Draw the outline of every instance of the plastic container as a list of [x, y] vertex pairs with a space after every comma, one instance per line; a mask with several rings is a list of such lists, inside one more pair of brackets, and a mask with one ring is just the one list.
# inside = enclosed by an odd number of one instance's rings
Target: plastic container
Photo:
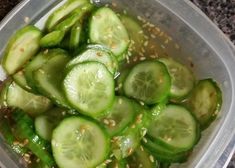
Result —
[[[173, 167], [186, 167], [191, 168], [195, 167], [200, 168], [225, 167], [231, 157], [234, 150], [235, 138], [235, 91], [235, 50], [232, 44], [224, 35], [203, 13], [187, 0], [117, 0], [117, 3], [124, 7], [125, 10], [135, 15], [138, 15], [150, 21], [171, 36], [176, 45], [179, 49], [177, 52], [171, 48], [165, 48], [165, 52], [170, 55], [186, 63], [189, 58], [194, 64], [194, 70], [199, 78], [213, 77], [219, 83], [223, 93], [223, 106], [218, 118], [203, 134], [201, 140], [193, 152], [187, 163], [179, 165], [173, 165]], [[0, 50], [1, 56], [6, 43], [15, 30], [26, 24], [25, 21], [29, 20], [30, 23], [42, 26], [46, 16], [42, 18], [52, 8], [58, 4], [64, 3], [53, 0], [25, 0], [6, 17], [0, 24]], [[0, 137], [0, 167], [5, 168], [15, 168], [20, 167], [19, 159], [10, 151]], [[0, 70], [1, 79], [4, 79], [4, 73]], [[95, 3], [100, 3], [100, 0], [94, 0]], [[112, 2], [108, 0], [104, 2]]]

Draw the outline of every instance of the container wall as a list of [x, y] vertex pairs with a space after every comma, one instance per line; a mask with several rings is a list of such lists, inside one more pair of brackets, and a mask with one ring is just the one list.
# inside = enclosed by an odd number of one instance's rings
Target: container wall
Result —
[[[116, 1], [112, 1], [118, 4], [129, 13], [134, 16], [139, 16], [154, 24], [171, 37], [173, 41], [173, 45], [165, 45], [163, 47], [167, 55], [171, 56], [189, 66], [193, 63], [193, 70], [196, 74], [198, 79], [208, 78], [209, 77], [215, 79], [219, 84], [223, 93], [223, 106], [218, 118], [203, 134], [201, 140], [193, 152], [188, 162], [179, 166], [192, 168], [193, 167], [206, 168], [214, 166], [228, 144], [233, 135], [234, 131], [232, 131], [235, 124], [235, 119], [232, 119], [232, 115], [235, 116], [234, 104], [232, 104], [234, 97], [234, 81], [235, 77], [232, 74], [235, 70], [233, 66], [235, 62], [231, 52], [224, 38], [211, 23], [185, 2], [181, 0], [168, 1], [164, 0], [120, 0]], [[37, 26], [42, 27], [46, 17], [40, 20], [40, 22], [36, 23], [37, 20], [44, 15], [55, 1], [50, 1], [50, 5], [47, 0], [40, 1], [36, 0], [31, 0], [33, 1], [26, 2], [22, 10], [19, 11], [21, 15], [14, 16], [8, 18], [10, 22], [5, 22], [0, 29], [0, 50], [1, 52], [9, 36], [18, 28], [24, 25], [23, 18], [26, 16], [31, 16], [30, 18]], [[107, 2], [111, 4], [111, 1], [93, 0], [98, 4]]]

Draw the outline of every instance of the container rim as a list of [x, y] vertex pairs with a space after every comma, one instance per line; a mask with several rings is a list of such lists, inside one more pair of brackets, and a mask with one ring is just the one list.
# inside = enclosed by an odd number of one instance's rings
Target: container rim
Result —
[[[228, 64], [229, 75], [231, 79], [235, 79], [235, 74], [231, 74], [235, 71], [235, 67], [233, 68], [235, 64], [235, 47], [233, 44], [211, 20], [198, 8], [194, 4], [188, 0], [175, 0], [171, 1], [161, 0], [154, 0], [170, 11], [186, 24], [199, 36], [208, 44], [217, 55], [222, 56], [226, 56], [228, 59], [224, 61], [227, 66]], [[214, 151], [214, 147], [219, 148], [225, 152], [221, 155], [217, 155], [216, 158], [217, 162], [210, 167], [226, 167], [233, 154], [235, 150], [235, 128], [235, 118], [230, 117], [226, 116], [225, 121], [218, 132], [216, 138], [209, 147], [206, 153], [205, 152], [205, 157], [201, 158], [197, 165], [197, 167], [201, 168], [203, 162], [208, 161], [210, 156], [209, 154]], [[24, 0], [16, 6], [0, 23], [0, 32], [3, 31], [4, 33], [4, 27], [6, 27], [11, 20], [20, 12], [25, 16], [35, 15], [36, 14], [31, 12], [33, 11], [27, 12], [27, 8], [34, 5], [35, 1], [33, 0]], [[6, 155], [0, 157], [0, 168], [3, 165], [13, 168], [18, 168], [17, 164], [10, 164], [6, 162], [12, 160]], [[58, 3], [58, 0], [41, 0], [37, 1], [38, 5], [36, 10], [42, 11], [43, 4], [47, 4], [48, 7], [55, 3]], [[235, 81], [231, 80], [233, 88], [231, 88], [232, 96], [232, 101], [234, 102], [235, 94]], [[224, 129], [228, 127], [230, 134], [225, 137], [222, 137]], [[207, 32], [203, 31], [203, 25], [206, 24], [210, 26], [210, 31]], [[235, 110], [235, 103], [233, 103], [232, 103], [228, 114], [232, 113], [233, 110]], [[25, 24], [22, 18], [19, 27]], [[184, 7], [177, 10], [175, 10], [178, 6]], [[190, 14], [185, 12], [190, 8]], [[211, 38], [204, 38], [209, 35]], [[221, 46], [218, 48], [214, 46]], [[1, 145], [0, 147], [0, 154], [1, 152]]]

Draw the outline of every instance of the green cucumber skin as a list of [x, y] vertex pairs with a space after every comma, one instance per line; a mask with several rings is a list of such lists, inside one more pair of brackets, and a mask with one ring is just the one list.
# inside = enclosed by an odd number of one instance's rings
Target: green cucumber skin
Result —
[[[170, 106], [180, 106], [182, 108], [186, 109], [194, 120], [195, 120], [195, 138], [190, 148], [180, 148], [174, 147], [169, 144], [166, 143], [162, 140], [158, 138], [156, 138], [148, 134], [146, 135], [147, 139], [151, 139], [149, 140], [163, 147], [167, 150], [169, 150], [173, 152], [173, 153], [177, 153], [186, 152], [194, 148], [194, 147], [199, 141], [201, 137], [201, 131], [200, 126], [196, 119], [190, 110], [184, 106], [183, 106], [176, 104], [167, 104]], [[158, 115], [160, 111], [165, 109], [167, 105], [164, 103], [165, 104], [160, 104], [158, 113]], [[153, 115], [153, 113], [157, 112], [155, 110], [154, 112], [152, 108], [152, 113], [151, 115], [153, 120], [156, 116], [157, 118], [157, 115]], [[149, 122], [151, 122], [150, 120]]]
[[[32, 57], [36, 54], [39, 49], [39, 41], [42, 35], [42, 32], [37, 28], [33, 26], [27, 26], [17, 31], [16, 32], [9, 40], [9, 41], [5, 50], [5, 52], [1, 63], [6, 72], [10, 75], [14, 74], [17, 70], [19, 70], [24, 63], [25, 63]], [[9, 70], [7, 65], [8, 57], [10, 57], [10, 55], [9, 55], [13, 49], [12, 48], [15, 44], [16, 41], [23, 35], [30, 32], [33, 32], [38, 35], [37, 36], [35, 39], [35, 44], [38, 43], [35, 47], [30, 56], [21, 63], [21, 65], [19, 65], [12, 70]]]
[[36, 134], [35, 133], [33, 129], [33, 125], [34, 125], [33, 121], [26, 113], [21, 110], [17, 109], [12, 113], [12, 117], [13, 119], [16, 123], [16, 131], [19, 138], [23, 140], [27, 140], [28, 142], [26, 145], [26, 147], [30, 149], [37, 157], [47, 165], [51, 167], [55, 166], [55, 164], [54, 160], [52, 156], [48, 150], [48, 143], [42, 139]]
[[64, 32], [67, 33], [77, 22], [82, 23], [86, 16], [87, 15], [93, 10], [94, 6], [92, 4], [88, 3], [81, 6], [81, 7], [74, 10], [71, 14], [71, 15], [66, 18], [62, 22], [57, 25], [56, 24], [55, 30], [59, 30]]
[[[209, 127], [212, 122], [217, 118], [217, 116], [221, 109], [223, 100], [222, 96], [222, 92], [220, 88], [216, 82], [212, 79], [211, 78], [207, 78], [199, 81], [198, 82], [194, 88], [189, 94], [185, 101], [185, 102], [181, 103], [185, 106], [192, 112], [192, 114], [199, 123], [200, 124], [200, 128], [202, 131]], [[191, 97], [194, 93], [199, 85], [202, 85], [200, 84], [205, 82], [207, 82], [211, 84], [214, 88], [216, 92], [217, 100], [216, 107], [215, 107], [213, 112], [205, 122], [201, 122], [199, 118], [195, 114], [193, 109], [189, 102]]]
[[12, 76], [12, 77], [16, 84], [17, 84], [21, 87], [23, 87], [21, 88], [29, 92], [33, 92], [32, 88], [28, 85], [26, 79], [24, 71], [20, 71], [18, 72]]
[[0, 127], [0, 131], [4, 138], [4, 139], [6, 142], [10, 147], [13, 151], [22, 156], [24, 156], [28, 151], [25, 147], [18, 144], [13, 143], [18, 141], [17, 140], [16, 138], [15, 138], [11, 129], [11, 125], [9, 123], [8, 119], [4, 118], [1, 118]]
[[56, 30], [54, 31], [53, 31], [47, 34], [43, 37], [41, 38], [40, 42], [40, 46], [43, 48], [50, 48], [55, 47], [59, 45], [63, 39], [65, 35], [65, 32], [64, 31]]
[[[78, 119], [78, 117], [81, 121], [82, 120], [86, 122], [91, 122], [97, 126], [102, 130], [103, 134], [105, 137], [106, 141], [105, 144], [106, 142], [105, 149], [106, 147], [105, 152], [105, 156], [103, 157], [107, 159], [110, 153], [111, 148], [109, 147], [111, 146], [110, 143], [110, 138], [111, 138], [102, 124], [101, 124], [95, 120], [89, 117], [81, 115], [82, 116], [71, 116], [66, 118], [61, 122], [60, 123], [55, 129], [53, 132], [52, 139], [52, 145], [53, 146], [53, 141], [56, 139], [54, 138], [57, 130], [62, 124], [68, 120], [73, 119]], [[56, 153], [54, 152], [52, 147], [52, 150], [54, 156], [55, 158]], [[103, 166], [101, 162], [100, 164], [101, 168]], [[65, 166], [64, 168], [66, 168]]]
[[49, 32], [53, 30], [57, 24], [61, 21], [77, 8], [82, 6], [83, 5], [87, 3], [89, 3], [89, 1], [87, 0], [80, 0], [80, 2], [79, 2], [76, 0], [68, 0], [66, 3], [54, 11], [49, 17], [46, 22], [45, 29]]

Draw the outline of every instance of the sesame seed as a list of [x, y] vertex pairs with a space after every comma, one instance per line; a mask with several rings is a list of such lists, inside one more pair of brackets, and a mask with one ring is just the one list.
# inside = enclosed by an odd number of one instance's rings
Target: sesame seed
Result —
[[154, 39], [157, 37], [153, 34], [149, 35]]
[[154, 162], [154, 158], [151, 154], [149, 157], [149, 158], [152, 163]]
[[144, 166], [141, 164], [139, 164], [139, 168], [142, 168]]
[[46, 54], [50, 51], [47, 49], [45, 50], [44, 50], [43, 54]]
[[134, 123], [132, 126], [131, 124], [131, 128], [135, 128], [136, 127]]
[[104, 119], [103, 122], [105, 125], [109, 125], [109, 120], [108, 119]]
[[112, 161], [113, 160], [109, 159], [105, 161], [105, 164], [108, 164], [112, 162]]
[[145, 138], [143, 138], [144, 143], [147, 143], [147, 139]]
[[113, 2], [112, 1], [112, 6], [115, 7], [117, 6], [117, 4]]
[[41, 69], [39, 69], [39, 71], [40, 73], [45, 74], [45, 73], [46, 72]]
[[180, 48], [178, 44], [175, 44], [175, 48], [178, 49]]
[[143, 20], [141, 16], [137, 16], [137, 19], [141, 21]]
[[122, 13], [127, 14], [127, 11], [125, 10], [122, 11], [124, 12]]
[[127, 151], [128, 155], [129, 155], [133, 152], [133, 148], [129, 148]]
[[165, 46], [163, 45], [161, 45], [161, 48], [165, 49]]
[[115, 127], [116, 125], [116, 124], [115, 120], [109, 120], [109, 124], [110, 122], [109, 126], [111, 127]]
[[144, 149], [142, 145], [140, 145], [140, 150], [143, 151], [144, 151]]
[[25, 23], [29, 23], [29, 17], [24, 17], [24, 21]]
[[126, 164], [126, 168], [130, 168], [129, 164]]
[[146, 57], [140, 57], [140, 59], [141, 61], [146, 60]]
[[143, 30], [142, 30], [137, 33], [142, 34], [143, 34]]
[[145, 41], [144, 44], [145, 47], [147, 47], [149, 42], [147, 41]]
[[145, 103], [141, 101], [139, 102], [143, 107], [145, 104]]

